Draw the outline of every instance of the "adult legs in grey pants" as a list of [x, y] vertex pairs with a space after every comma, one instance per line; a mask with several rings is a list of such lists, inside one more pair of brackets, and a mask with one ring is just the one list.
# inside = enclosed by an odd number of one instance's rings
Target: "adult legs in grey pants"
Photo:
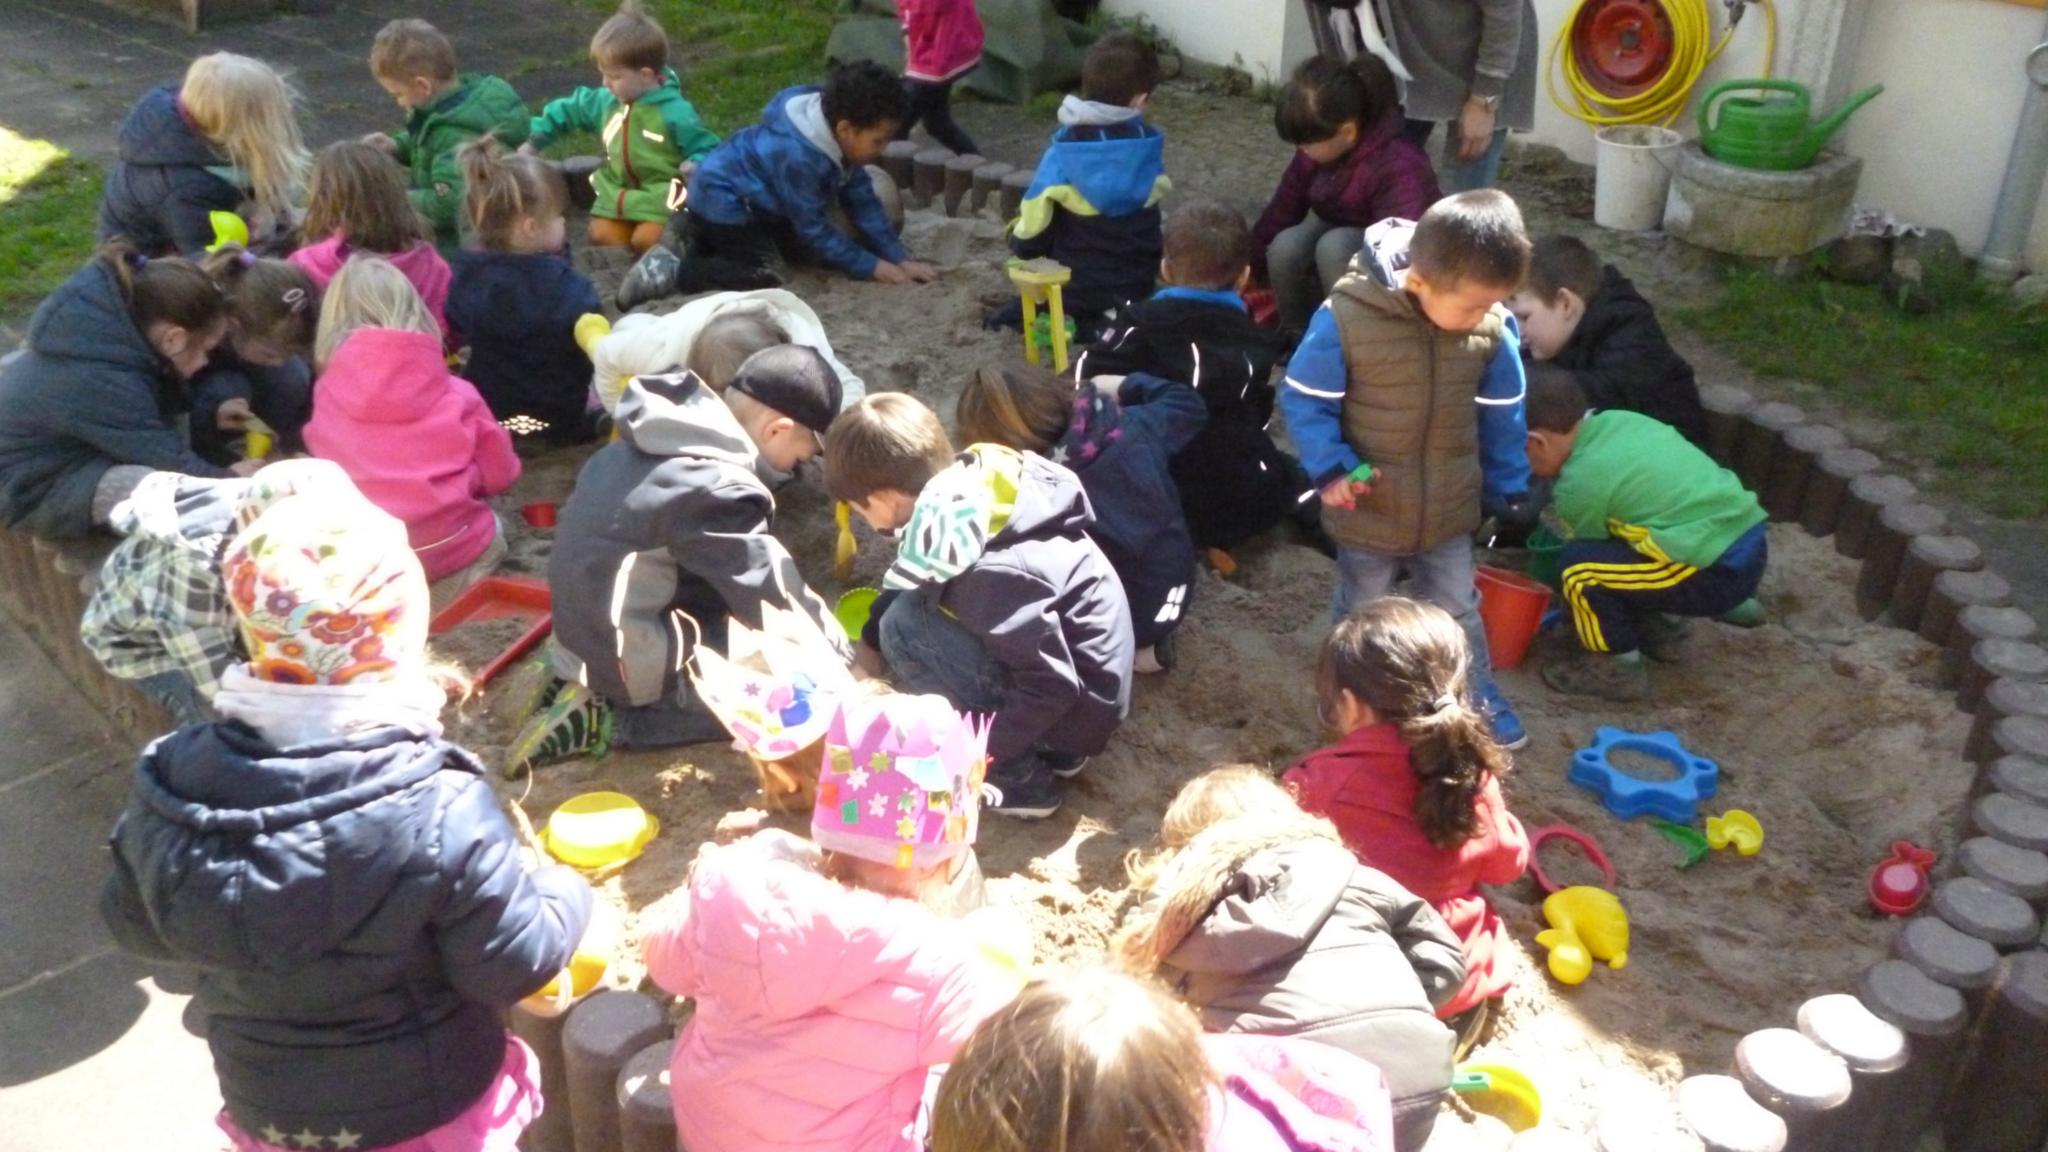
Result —
[[1312, 212], [1303, 222], [1278, 233], [1267, 250], [1267, 264], [1281, 329], [1296, 332], [1303, 330], [1334, 284], [1363, 245], [1363, 229], [1334, 225]]

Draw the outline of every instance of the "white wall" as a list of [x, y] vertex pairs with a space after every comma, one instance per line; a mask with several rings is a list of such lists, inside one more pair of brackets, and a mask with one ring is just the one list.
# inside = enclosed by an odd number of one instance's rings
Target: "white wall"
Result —
[[[2042, 10], [1991, 0], [1780, 0], [1776, 75], [1849, 92], [1881, 81], [1887, 91], [1856, 114], [1835, 142], [1866, 161], [1858, 203], [1890, 209], [1905, 220], [1952, 230], [1967, 251], [1976, 251], [1985, 239], [2026, 85], [2022, 70], [2026, 53], [2045, 36]], [[1107, 0], [1106, 9], [1121, 16], [1144, 15], [1194, 59], [1227, 64], [1238, 58], [1256, 78], [1279, 78], [1307, 49], [1300, 0]], [[1727, 50], [1709, 67], [1697, 91], [1703, 93], [1717, 81], [1762, 74], [1765, 23], [1760, 8], [1746, 14]], [[1525, 139], [1558, 146], [1580, 161], [1594, 160], [1592, 129], [1558, 109], [1539, 78], [1535, 131]], [[1854, 62], [1845, 74], [1828, 75], [1837, 24], [1824, 10], [1846, 2], [1862, 23], [1846, 32]], [[1536, 0], [1542, 62], [1574, 5], [1574, 0]], [[2032, 230], [2027, 263], [2035, 270], [2048, 270], [2048, 203], [2044, 203]], [[1726, 14], [1718, 0], [1708, 0], [1716, 33], [1725, 26]], [[1690, 136], [1696, 131], [1695, 108], [1689, 108], [1675, 126]]]

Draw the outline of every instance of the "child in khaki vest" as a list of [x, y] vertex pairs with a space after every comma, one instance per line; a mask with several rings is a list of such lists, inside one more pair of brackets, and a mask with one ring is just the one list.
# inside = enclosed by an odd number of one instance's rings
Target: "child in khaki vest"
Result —
[[1530, 247], [1518, 208], [1508, 196], [1490, 189], [1442, 199], [1415, 223], [1389, 219], [1367, 230], [1365, 248], [1316, 314], [1288, 367], [1281, 403], [1304, 466], [1320, 491], [1325, 527], [1338, 547], [1339, 580], [1332, 611], [1338, 619], [1390, 591], [1404, 568], [1414, 582], [1414, 594], [1451, 612], [1471, 641], [1473, 697], [1489, 716], [1496, 739], [1513, 749], [1527, 742], [1523, 727], [1493, 681], [1475, 587], [1472, 535], [1482, 520], [1482, 504], [1509, 509], [1526, 504], [1529, 481], [1522, 402], [1524, 384], [1516, 325], [1501, 303], [1519, 287], [1528, 267]]

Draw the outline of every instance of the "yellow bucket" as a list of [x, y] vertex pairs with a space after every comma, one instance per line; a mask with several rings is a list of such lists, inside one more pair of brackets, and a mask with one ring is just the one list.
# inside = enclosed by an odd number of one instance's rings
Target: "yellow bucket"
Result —
[[659, 832], [659, 821], [630, 797], [617, 792], [601, 791], [574, 796], [554, 810], [541, 837], [548, 852], [564, 863], [582, 869], [602, 868], [634, 859]]

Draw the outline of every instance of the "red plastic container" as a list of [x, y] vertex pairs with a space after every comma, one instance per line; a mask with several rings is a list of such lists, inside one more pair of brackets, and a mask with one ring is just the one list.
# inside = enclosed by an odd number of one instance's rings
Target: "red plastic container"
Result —
[[529, 525], [538, 528], [554, 528], [557, 520], [557, 505], [552, 502], [536, 502], [524, 505], [521, 510], [523, 517]]
[[533, 650], [552, 630], [551, 595], [546, 582], [538, 580], [494, 576], [485, 578], [462, 593], [457, 599], [435, 615], [430, 624], [430, 635], [443, 634], [462, 624], [511, 617], [528, 618], [533, 622], [518, 638], [490, 661], [475, 677], [475, 685], [480, 688]]
[[1929, 873], [1937, 858], [1935, 853], [1907, 841], [1895, 841], [1890, 855], [1874, 868], [1868, 880], [1868, 893], [1871, 904], [1880, 913], [1892, 916], [1904, 916], [1915, 912], [1927, 898], [1929, 887]]
[[1551, 592], [1548, 587], [1519, 573], [1483, 565], [1478, 569], [1476, 582], [1480, 597], [1480, 606], [1493, 668], [1512, 669], [1523, 661], [1549, 607]]

